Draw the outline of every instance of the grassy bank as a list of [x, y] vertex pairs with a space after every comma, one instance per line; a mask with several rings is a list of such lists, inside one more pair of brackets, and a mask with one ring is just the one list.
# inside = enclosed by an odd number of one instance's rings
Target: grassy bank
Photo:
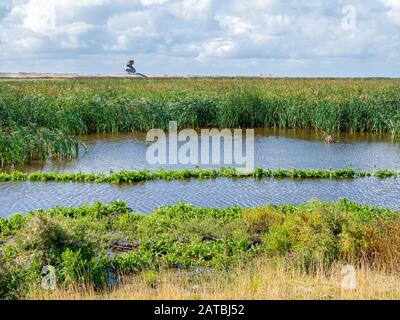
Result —
[[[45, 128], [51, 132], [60, 132], [69, 136], [92, 133], [112, 133], [136, 131], [146, 131], [152, 128], [166, 129], [170, 120], [177, 121], [180, 128], [219, 127], [253, 127], [302, 128], [320, 130], [326, 132], [340, 131], [386, 133], [396, 136], [400, 135], [400, 79], [378, 79], [242, 79], [238, 78], [204, 79], [157, 79], [139, 80], [109, 79], [68, 79], [24, 81], [18, 80], [0, 80], [0, 126], [3, 132], [0, 136], [0, 158], [10, 163], [21, 163], [30, 158], [29, 154], [40, 153], [34, 145], [26, 152], [26, 157], [8, 155], [11, 135], [6, 133], [13, 128], [32, 128], [39, 131]], [[23, 137], [16, 141], [15, 145], [23, 145]], [[60, 156], [69, 155], [68, 151], [59, 153]]]
[[257, 299], [261, 300], [290, 299], [319, 299], [323, 300], [338, 299], [350, 300], [354, 299], [373, 300], [381, 299], [400, 300], [400, 275], [375, 269], [365, 266], [356, 267], [356, 290], [344, 290], [341, 285], [343, 277], [342, 270], [343, 264], [339, 263], [313, 273], [288, 268], [285, 259], [260, 258], [251, 261], [243, 268], [233, 268], [228, 271], [215, 270], [204, 272], [194, 270], [184, 271], [176, 271], [170, 270], [151, 273], [141, 272], [128, 276], [123, 276], [119, 285], [102, 292], [97, 292], [92, 286], [82, 290], [75, 288], [63, 289], [59, 288], [53, 291], [43, 290], [30, 290], [29, 295], [30, 299], [73, 300], [119, 299], [150, 300], [178, 300], [193, 299], [218, 300]]
[[4, 172], [0, 173], [0, 182], [7, 182], [11, 181], [16, 182], [20, 181], [41, 182], [49, 182], [53, 181], [60, 182], [106, 183], [121, 184], [134, 183], [153, 180], [172, 180], [189, 179], [193, 178], [198, 179], [206, 179], [222, 177], [227, 178], [237, 178], [252, 177], [257, 179], [266, 178], [271, 178], [282, 179], [286, 178], [295, 179], [352, 179], [365, 177], [388, 178], [398, 177], [400, 172], [396, 170], [389, 170], [359, 171], [351, 169], [319, 170], [285, 169], [280, 169], [274, 170], [258, 168], [254, 170], [243, 170], [232, 168], [223, 168], [219, 169], [195, 169], [173, 170], [159, 170], [151, 171], [147, 170], [137, 171], [130, 171], [126, 170], [118, 172], [111, 173], [107, 175], [102, 173], [50, 173], [42, 172], [24, 173], [19, 171], [15, 171], [10, 173]]
[[[204, 274], [234, 276], [235, 272], [241, 274], [243, 279], [248, 279], [250, 265], [257, 265], [258, 261], [283, 261], [282, 274], [298, 274], [310, 279], [328, 276], [334, 266], [350, 263], [359, 268], [367, 268], [368, 272], [375, 272], [376, 276], [385, 275], [389, 278], [398, 275], [400, 252], [400, 212], [363, 206], [343, 200], [335, 203], [312, 202], [297, 206], [287, 205], [248, 209], [233, 208], [216, 210], [195, 208], [181, 203], [170, 207], [161, 207], [148, 216], [133, 213], [123, 202], [118, 201], [108, 205], [98, 203], [77, 208], [54, 208], [47, 211], [36, 211], [24, 216], [14, 215], [6, 219], [0, 219], [0, 298], [32, 298], [40, 296], [41, 270], [44, 265], [54, 265], [57, 278], [57, 293], [84, 292], [88, 294], [92, 291], [99, 295], [109, 292], [109, 284], [119, 278], [138, 277], [151, 288], [156, 288], [163, 277], [179, 272], [189, 275]], [[221, 287], [218, 294], [230, 295], [228, 285], [241, 286], [227, 280], [227, 288]], [[256, 277], [246, 284], [256, 288], [263, 283]], [[206, 293], [212, 298], [213, 290]], [[272, 267], [266, 263], [265, 268]]]

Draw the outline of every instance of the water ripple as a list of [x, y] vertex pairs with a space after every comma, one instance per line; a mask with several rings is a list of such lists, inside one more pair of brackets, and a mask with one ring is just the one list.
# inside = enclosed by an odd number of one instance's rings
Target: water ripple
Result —
[[46, 209], [55, 206], [78, 206], [84, 203], [90, 203], [97, 201], [108, 203], [114, 200], [125, 200], [131, 208], [138, 212], [147, 213], [162, 205], [172, 205], [181, 201], [200, 207], [222, 208], [232, 206], [253, 207], [267, 204], [302, 203], [314, 198], [324, 201], [335, 201], [341, 198], [346, 198], [364, 204], [375, 205], [400, 210], [400, 178], [385, 179], [367, 178], [351, 180], [292, 180], [264, 179], [260, 180], [248, 179], [230, 179], [221, 178], [213, 180], [163, 181], [151, 181], [135, 185], [122, 186], [118, 185], [98, 184], [62, 183], [32, 183], [28, 182], [18, 183], [0, 183], [0, 214], [6, 216], [15, 212], [25, 213], [38, 208]]
[[[392, 143], [388, 137], [382, 139], [378, 136], [355, 134], [351, 135], [343, 133], [336, 137], [338, 143], [327, 145], [323, 143], [321, 137], [313, 131], [301, 130], [256, 130], [255, 143], [255, 166], [274, 169], [284, 168], [291, 169], [327, 169], [346, 168], [351, 167], [358, 170], [368, 170], [376, 168], [400, 169], [400, 144]], [[76, 172], [103, 172], [108, 173], [109, 171], [153, 169], [161, 167], [168, 169], [188, 168], [194, 166], [174, 165], [149, 165], [146, 160], [146, 146], [143, 134], [125, 134], [121, 135], [91, 135], [80, 137], [88, 146], [88, 152], [81, 152], [77, 160], [69, 161], [34, 161], [29, 165], [23, 168], [17, 168], [29, 172], [33, 171]]]

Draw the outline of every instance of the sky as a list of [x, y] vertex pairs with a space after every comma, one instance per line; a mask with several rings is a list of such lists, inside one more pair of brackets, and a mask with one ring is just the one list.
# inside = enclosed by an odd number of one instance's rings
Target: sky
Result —
[[199, 75], [265, 75], [299, 77], [365, 77], [369, 76], [400, 77], [400, 0], [193, 0], [0, 0], [0, 72], [44, 72], [102, 74], [122, 74], [127, 59], [134, 58], [137, 71], [147, 74]]

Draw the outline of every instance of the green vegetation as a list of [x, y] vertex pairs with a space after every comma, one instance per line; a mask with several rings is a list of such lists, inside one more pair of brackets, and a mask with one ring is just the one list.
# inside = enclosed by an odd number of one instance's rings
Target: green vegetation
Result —
[[77, 156], [80, 142], [58, 129], [52, 130], [45, 128], [36, 128], [32, 127], [13, 127], [7, 130], [0, 129], [0, 166], [11, 163], [23, 163], [33, 159], [44, 160], [51, 156], [51, 157], [61, 159], [71, 159]]
[[118, 184], [133, 183], [154, 180], [174, 180], [195, 178], [200, 179], [205, 179], [222, 177], [229, 178], [241, 178], [245, 177], [262, 178], [280, 178], [303, 179], [351, 179], [365, 177], [387, 178], [400, 176], [400, 172], [396, 170], [357, 171], [352, 169], [316, 170], [286, 169], [280, 169], [274, 170], [257, 168], [253, 171], [249, 170], [242, 170], [234, 168], [223, 168], [219, 169], [195, 169], [173, 170], [161, 170], [151, 171], [147, 170], [137, 171], [130, 171], [126, 170], [118, 172], [113, 172], [108, 175], [101, 173], [50, 173], [42, 172], [24, 173], [19, 171], [15, 171], [10, 173], [4, 172], [0, 173], [0, 182], [14, 181], [49, 182], [49, 181], [68, 182], [107, 183]]
[[[167, 129], [170, 120], [177, 120], [179, 127], [255, 127], [302, 128], [320, 130], [327, 132], [341, 131], [387, 133], [397, 137], [400, 133], [400, 79], [286, 79], [205, 78], [201, 79], [148, 79], [144, 80], [122, 79], [65, 79], [25, 81], [17, 80], [0, 80], [0, 159], [2, 163], [23, 163], [30, 159], [56, 155], [61, 158], [69, 158], [75, 154], [76, 141], [70, 137], [78, 134], [99, 133], [112, 133], [136, 131], [145, 131], [151, 128]], [[28, 130], [34, 141], [44, 141], [48, 147], [43, 148], [37, 143], [28, 144], [22, 135], [17, 134], [18, 130]], [[17, 146], [20, 151], [16, 153], [12, 152], [13, 146]], [[45, 132], [46, 138], [41, 138]]]
[[123, 202], [117, 201], [107, 205], [97, 203], [76, 208], [54, 208], [47, 211], [39, 210], [23, 216], [17, 214], [5, 219], [0, 219], [0, 298], [24, 298], [29, 290], [40, 287], [42, 266], [49, 265], [55, 266], [58, 288], [94, 286], [98, 291], [105, 289], [111, 278], [143, 271], [146, 283], [151, 286], [157, 286], [156, 273], [162, 270], [180, 269], [223, 270], [245, 266], [255, 258], [266, 257], [284, 257], [288, 268], [296, 268], [311, 273], [321, 266], [328, 266], [337, 262], [369, 265], [374, 268], [381, 267], [390, 272], [399, 271], [400, 245], [400, 216], [398, 212], [359, 205], [346, 200], [333, 203], [310, 202], [302, 205], [269, 206], [255, 209], [230, 208], [226, 209], [200, 209], [181, 203], [168, 207], [161, 207], [148, 216], [133, 213]]

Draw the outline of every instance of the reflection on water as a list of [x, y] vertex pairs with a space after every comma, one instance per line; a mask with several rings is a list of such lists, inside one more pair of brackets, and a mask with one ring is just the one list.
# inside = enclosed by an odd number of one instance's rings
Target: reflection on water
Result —
[[[55, 206], [76, 206], [95, 201], [108, 202], [119, 199], [126, 201], [133, 210], [147, 214], [160, 205], [170, 205], [180, 201], [203, 207], [225, 207], [237, 205], [245, 207], [252, 207], [272, 203], [302, 203], [314, 197], [324, 201], [333, 201], [344, 198], [365, 204], [371, 204], [400, 210], [400, 179], [384, 179], [365, 178], [353, 180], [309, 180], [305, 181], [281, 180], [228, 179], [177, 181], [151, 181], [136, 185], [122, 186], [102, 184], [52, 183], [0, 183], [0, 215], [6, 216], [15, 212], [26, 212], [39, 208], [46, 209]], [[322, 135], [314, 131], [298, 130], [266, 130], [256, 130], [255, 143], [255, 165], [259, 167], [272, 168], [331, 169], [352, 167], [359, 170], [379, 168], [400, 169], [400, 145], [383, 136], [341, 134], [334, 137], [337, 143], [327, 145], [322, 142]], [[24, 171], [85, 172], [104, 172], [124, 170], [154, 169], [159, 166], [149, 166], [146, 161], [146, 146], [144, 134], [124, 134], [122, 135], [93, 135], [78, 137], [88, 145], [88, 152], [81, 152], [79, 158], [73, 161], [37, 161], [24, 168], [16, 168]], [[177, 169], [183, 165], [162, 167], [168, 169]]]
[[55, 183], [0, 183], [0, 215], [6, 216], [15, 212], [25, 213], [38, 208], [46, 209], [57, 205], [62, 206], [78, 206], [84, 203], [90, 203], [97, 201], [108, 203], [114, 200], [125, 200], [131, 208], [138, 212], [147, 213], [162, 205], [171, 205], [181, 201], [201, 207], [208, 207], [219, 208], [237, 205], [244, 207], [253, 207], [267, 204], [302, 203], [314, 198], [324, 201], [335, 201], [342, 197], [364, 204], [375, 205], [400, 210], [400, 179], [381, 179], [369, 178], [350, 180], [285, 180], [269, 179], [255, 180], [250, 178], [238, 179], [230, 179], [221, 178], [213, 180], [161, 181], [151, 181], [135, 185], [126, 186], [103, 184]]
[[[311, 130], [283, 130], [264, 129], [256, 130], [255, 141], [255, 166], [274, 169], [281, 168], [319, 169], [352, 168], [360, 170], [365, 170], [377, 168], [400, 169], [400, 144], [393, 142], [390, 137], [364, 134], [352, 134], [344, 133], [334, 136], [337, 143], [327, 145], [322, 142], [322, 134]], [[24, 167], [14, 168], [28, 172], [36, 171], [59, 172], [104, 172], [126, 170], [156, 169], [157, 168], [176, 169], [189, 166], [177, 165], [150, 166], [146, 160], [146, 151], [145, 134], [133, 134], [109, 135], [92, 135], [77, 137], [88, 145], [88, 152], [81, 151], [78, 159], [71, 161], [35, 161]]]

